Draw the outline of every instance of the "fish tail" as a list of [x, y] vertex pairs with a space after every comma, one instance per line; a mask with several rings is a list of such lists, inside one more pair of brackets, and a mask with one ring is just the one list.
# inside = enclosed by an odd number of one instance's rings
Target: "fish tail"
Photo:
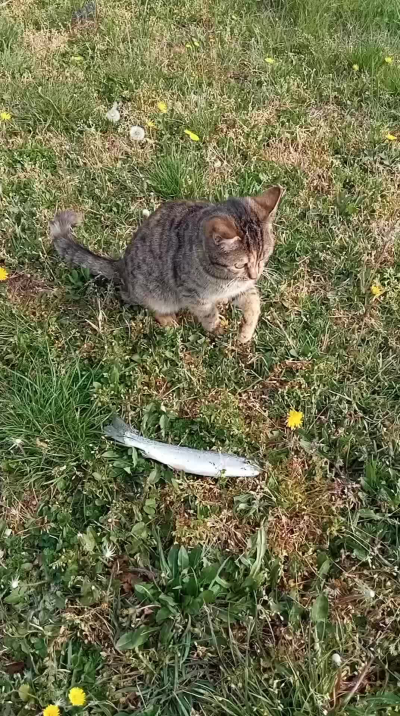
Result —
[[104, 427], [104, 433], [107, 437], [111, 438], [116, 441], [124, 443], [124, 438], [130, 435], [135, 436], [139, 435], [138, 431], [134, 430], [130, 426], [117, 416], [115, 416], [112, 423]]

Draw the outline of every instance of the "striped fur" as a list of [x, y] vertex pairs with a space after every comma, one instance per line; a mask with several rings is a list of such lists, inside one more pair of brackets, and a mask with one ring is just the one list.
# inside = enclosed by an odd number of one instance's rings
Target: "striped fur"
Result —
[[279, 187], [273, 187], [257, 197], [237, 199], [233, 198], [218, 204], [202, 202], [175, 201], [162, 204], [137, 230], [121, 259], [115, 260], [98, 256], [74, 241], [71, 230], [80, 221], [80, 216], [71, 210], [57, 214], [50, 226], [50, 232], [59, 255], [71, 263], [87, 267], [95, 275], [102, 275], [120, 285], [122, 299], [129, 303], [142, 305], [152, 310], [162, 326], [170, 324], [179, 310], [188, 309], [197, 317], [207, 331], [220, 332], [217, 303], [233, 300], [243, 309], [244, 319], [239, 338], [243, 343], [251, 340], [259, 318], [260, 304], [256, 283], [274, 247], [272, 224], [283, 190]]

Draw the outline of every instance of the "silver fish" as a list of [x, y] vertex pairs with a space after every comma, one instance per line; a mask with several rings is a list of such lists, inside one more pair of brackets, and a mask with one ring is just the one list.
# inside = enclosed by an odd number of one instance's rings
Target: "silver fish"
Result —
[[103, 428], [106, 436], [123, 445], [137, 448], [143, 453], [144, 457], [152, 459], [162, 463], [175, 470], [191, 474], [206, 476], [217, 476], [222, 473], [229, 477], [252, 477], [260, 474], [260, 468], [251, 463], [247, 459], [226, 453], [200, 450], [165, 443], [145, 438], [116, 416], [113, 423]]

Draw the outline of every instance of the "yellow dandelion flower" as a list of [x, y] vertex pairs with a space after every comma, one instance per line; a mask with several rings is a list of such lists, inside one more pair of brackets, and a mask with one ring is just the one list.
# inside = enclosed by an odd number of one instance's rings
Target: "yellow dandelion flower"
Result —
[[393, 58], [390, 56], [386, 56], [384, 59], [387, 64], [392, 64], [393, 62]]
[[72, 705], [75, 706], [84, 706], [86, 702], [86, 695], [83, 689], [82, 689], [78, 687], [75, 687], [70, 690], [69, 695], [69, 699]]
[[186, 48], [191, 49], [192, 47], [190, 43], [186, 43], [185, 46]]
[[302, 426], [304, 416], [303, 412], [291, 409], [288, 414], [286, 423], [288, 427], [292, 430], [294, 430]]
[[84, 62], [84, 57], [79, 55], [75, 55], [77, 56], [71, 56], [71, 61], [76, 63], [78, 64]]
[[270, 57], [266, 57], [265, 59], [266, 63], [271, 65], [275, 63], [275, 62], [274, 58]]
[[374, 297], [378, 297], [382, 295], [384, 291], [384, 289], [377, 283], [373, 283], [370, 288], [371, 292]]
[[146, 124], [149, 128], [156, 128], [156, 124], [152, 121], [147, 119]]
[[2, 111], [0, 114], [0, 118], [1, 120], [6, 122], [11, 120], [11, 116], [12, 116], [9, 112], [5, 111]]
[[359, 69], [359, 65], [355, 63], [355, 64], [352, 65], [352, 69], [355, 71], [358, 71]]
[[162, 101], [161, 101], [157, 103], [157, 107], [160, 112], [163, 113], [167, 113], [168, 109], [166, 103]]
[[199, 47], [200, 45], [200, 44], [197, 40], [193, 40], [193, 44], [195, 47]]
[[8, 276], [8, 272], [4, 267], [0, 267], [0, 281], [4, 281], [7, 280]]
[[46, 707], [43, 711], [43, 716], [59, 716], [60, 714], [60, 710], [58, 706], [51, 704]]
[[191, 140], [196, 142], [200, 140], [199, 136], [190, 130], [186, 129], [185, 128], [184, 133], [188, 135]]
[[397, 140], [397, 136], [390, 133], [388, 133], [385, 138], [389, 141], [395, 141]]

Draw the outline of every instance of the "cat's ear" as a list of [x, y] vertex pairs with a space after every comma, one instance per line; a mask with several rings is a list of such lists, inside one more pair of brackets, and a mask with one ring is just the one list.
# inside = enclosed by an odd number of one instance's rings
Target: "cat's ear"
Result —
[[241, 240], [238, 234], [238, 230], [233, 219], [227, 216], [216, 216], [208, 220], [205, 227], [206, 235], [210, 238], [218, 245], [227, 250], [233, 249], [237, 243]]
[[253, 199], [257, 204], [258, 206], [262, 208], [265, 213], [265, 219], [271, 220], [275, 217], [280, 201], [285, 193], [285, 189], [278, 185], [271, 187], [261, 194], [257, 196], [253, 197]]

